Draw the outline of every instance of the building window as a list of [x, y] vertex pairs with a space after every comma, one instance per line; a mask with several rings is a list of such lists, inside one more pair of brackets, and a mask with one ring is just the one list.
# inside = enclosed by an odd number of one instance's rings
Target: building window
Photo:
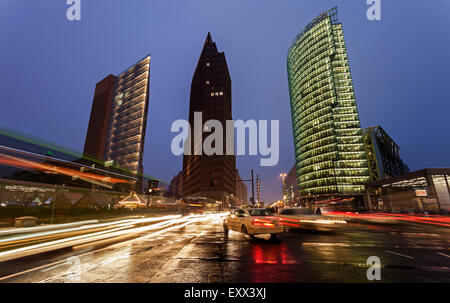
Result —
[[214, 96], [214, 92], [211, 92], [211, 96]]
[[222, 96], [223, 96], [223, 92], [220, 92], [219, 95]]
[[210, 81], [208, 80], [206, 80], [206, 84], [209, 85], [210, 83]]
[[208, 67], [211, 65], [210, 62], [207, 62], [206, 65]]

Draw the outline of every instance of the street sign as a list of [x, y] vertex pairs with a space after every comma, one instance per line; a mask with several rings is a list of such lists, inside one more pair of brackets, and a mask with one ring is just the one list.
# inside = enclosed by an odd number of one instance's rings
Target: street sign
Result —
[[427, 192], [428, 191], [423, 189], [419, 189], [415, 191], [417, 197], [426, 197], [428, 196]]

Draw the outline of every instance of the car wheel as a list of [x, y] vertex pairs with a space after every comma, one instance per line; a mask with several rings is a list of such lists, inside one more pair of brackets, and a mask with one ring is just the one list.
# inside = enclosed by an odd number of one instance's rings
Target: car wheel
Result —
[[244, 234], [248, 234], [248, 233], [247, 229], [245, 225], [242, 225], [241, 230], [242, 233]]
[[227, 224], [223, 223], [223, 228], [225, 233], [227, 234], [229, 232], [229, 228], [228, 228]]

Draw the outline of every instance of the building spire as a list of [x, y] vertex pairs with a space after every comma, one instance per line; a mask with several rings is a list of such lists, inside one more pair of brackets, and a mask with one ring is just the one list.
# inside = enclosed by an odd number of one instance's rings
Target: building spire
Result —
[[205, 43], [205, 44], [209, 44], [213, 43], [212, 38], [210, 32], [208, 32], [207, 37]]

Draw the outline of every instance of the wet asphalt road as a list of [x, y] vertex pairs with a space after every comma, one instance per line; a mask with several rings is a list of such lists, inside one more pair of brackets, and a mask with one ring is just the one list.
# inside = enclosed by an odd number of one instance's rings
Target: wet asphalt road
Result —
[[346, 230], [336, 233], [293, 232], [280, 234], [277, 241], [270, 241], [268, 237], [262, 236], [254, 240], [245, 235], [231, 231], [227, 237], [222, 230], [222, 219], [218, 216], [213, 216], [203, 221], [162, 231], [141, 234], [137, 239], [101, 246], [76, 248], [0, 263], [0, 282], [183, 282], [187, 283], [212, 282], [369, 282], [366, 277], [367, 268], [366, 261], [369, 256], [378, 256], [381, 261], [381, 282], [450, 282], [450, 229], [419, 224], [387, 225], [350, 224]]

